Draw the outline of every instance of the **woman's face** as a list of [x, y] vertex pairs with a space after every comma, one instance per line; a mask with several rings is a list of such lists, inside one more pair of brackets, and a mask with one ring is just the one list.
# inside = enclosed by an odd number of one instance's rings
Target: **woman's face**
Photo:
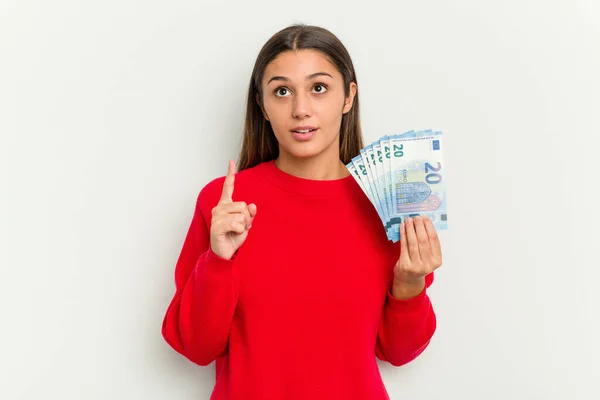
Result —
[[[306, 49], [308, 50], [286, 51], [281, 53], [266, 66], [262, 82], [263, 98], [263, 114], [270, 122], [279, 145], [281, 155], [301, 158], [312, 157], [326, 152], [339, 158], [339, 135], [342, 116], [351, 109], [356, 91], [356, 83], [351, 83], [349, 97], [345, 98], [342, 75], [333, 64], [329, 62], [325, 55], [319, 51]], [[301, 132], [311, 129], [308, 133]]]

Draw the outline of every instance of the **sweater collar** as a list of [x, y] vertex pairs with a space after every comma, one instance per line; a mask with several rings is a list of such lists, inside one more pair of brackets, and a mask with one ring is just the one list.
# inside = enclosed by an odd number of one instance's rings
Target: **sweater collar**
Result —
[[287, 173], [279, 169], [276, 165], [274, 160], [270, 160], [262, 163], [262, 169], [264, 170], [266, 178], [273, 184], [284, 190], [300, 195], [323, 197], [334, 197], [340, 195], [345, 195], [354, 190], [357, 185], [351, 174], [344, 178], [329, 180], [316, 180], [301, 178]]

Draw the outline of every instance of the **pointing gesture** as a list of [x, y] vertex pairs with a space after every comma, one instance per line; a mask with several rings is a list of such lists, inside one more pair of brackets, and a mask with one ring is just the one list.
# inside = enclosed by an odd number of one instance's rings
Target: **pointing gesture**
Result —
[[232, 198], [234, 189], [235, 173], [235, 166], [234, 162], [230, 160], [229, 162], [228, 171], [224, 183], [220, 203], [231, 203], [233, 202]]
[[235, 163], [229, 160], [229, 167], [227, 175], [224, 181], [221, 197], [218, 204], [212, 210], [212, 217], [210, 233], [210, 243], [212, 251], [217, 255], [227, 260], [231, 259], [236, 252], [246, 239], [257, 209], [255, 204], [248, 205], [244, 202], [233, 202], [232, 197], [233, 196], [236, 170]]

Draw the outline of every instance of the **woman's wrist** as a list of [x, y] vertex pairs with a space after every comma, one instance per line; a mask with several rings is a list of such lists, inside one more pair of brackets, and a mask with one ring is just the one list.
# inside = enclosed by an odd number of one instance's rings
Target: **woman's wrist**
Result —
[[425, 288], [425, 278], [420, 278], [420, 279], [408, 282], [404, 281], [394, 280], [392, 287], [391, 293], [393, 297], [399, 300], [407, 300], [414, 297], [419, 295]]

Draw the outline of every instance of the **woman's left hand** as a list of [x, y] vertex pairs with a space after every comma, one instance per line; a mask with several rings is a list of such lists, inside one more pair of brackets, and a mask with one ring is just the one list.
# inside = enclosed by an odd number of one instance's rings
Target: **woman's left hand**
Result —
[[441, 266], [442, 260], [441, 245], [436, 231], [432, 221], [426, 216], [417, 216], [413, 218], [407, 218], [400, 226], [400, 231], [401, 251], [400, 256], [394, 268], [394, 284], [396, 291], [401, 291], [404, 286], [420, 287], [424, 286], [424, 277], [429, 274]]

